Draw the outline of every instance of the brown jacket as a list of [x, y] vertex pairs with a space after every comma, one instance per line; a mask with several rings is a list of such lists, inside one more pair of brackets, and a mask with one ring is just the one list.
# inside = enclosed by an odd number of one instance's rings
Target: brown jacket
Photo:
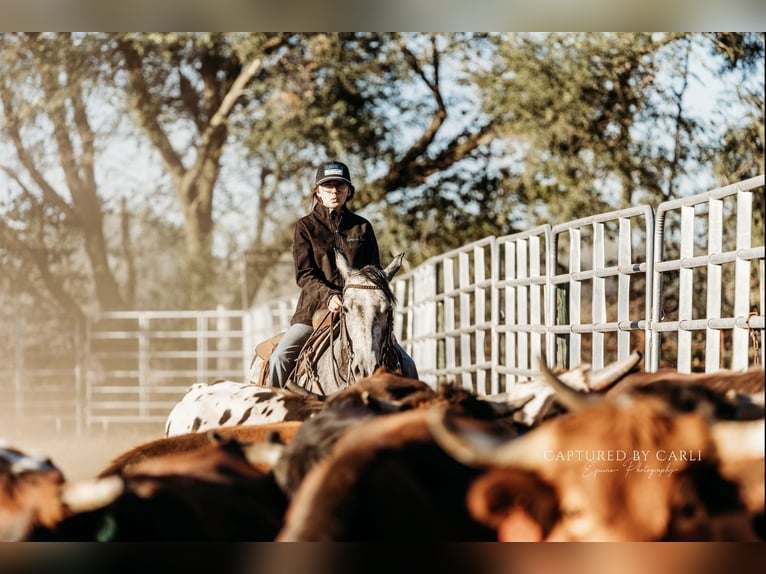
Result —
[[293, 246], [293, 258], [295, 266], [296, 281], [301, 290], [296, 309], [291, 320], [291, 324], [299, 323], [311, 325], [314, 312], [325, 307], [333, 294], [342, 295], [342, 280], [335, 264], [334, 249], [339, 249], [353, 268], [358, 269], [370, 264], [380, 265], [379, 249], [373, 227], [369, 221], [344, 207], [340, 215], [316, 202], [311, 212], [299, 220], [295, 226]]

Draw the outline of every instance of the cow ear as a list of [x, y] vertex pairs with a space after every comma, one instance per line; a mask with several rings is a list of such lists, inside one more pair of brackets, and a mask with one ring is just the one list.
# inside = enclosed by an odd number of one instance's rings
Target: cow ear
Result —
[[384, 273], [386, 276], [389, 283], [399, 270], [401, 266], [404, 255], [403, 252], [396, 256], [388, 266], [384, 269]]
[[335, 250], [336, 267], [337, 267], [343, 280], [345, 282], [353, 270], [345, 257], [341, 251]]

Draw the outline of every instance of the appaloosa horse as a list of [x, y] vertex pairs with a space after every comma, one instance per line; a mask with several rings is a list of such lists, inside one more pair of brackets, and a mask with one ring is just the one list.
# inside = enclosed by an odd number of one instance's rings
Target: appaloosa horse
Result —
[[166, 436], [203, 431], [222, 426], [271, 423], [283, 420], [304, 420], [315, 413], [324, 397], [335, 393], [370, 375], [381, 366], [393, 372], [401, 368], [401, 359], [397, 350], [393, 333], [395, 297], [389, 282], [399, 270], [404, 254], [398, 254], [385, 269], [370, 265], [360, 269], [353, 269], [341, 253], [336, 252], [336, 263], [344, 283], [342, 312], [336, 315], [328, 314], [326, 322], [318, 327], [303, 349], [285, 389], [226, 380], [194, 384], [171, 411], [166, 422]]

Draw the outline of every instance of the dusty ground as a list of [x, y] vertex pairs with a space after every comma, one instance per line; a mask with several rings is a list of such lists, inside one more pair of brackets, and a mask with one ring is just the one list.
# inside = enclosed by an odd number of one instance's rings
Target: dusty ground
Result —
[[96, 431], [79, 435], [70, 431], [43, 430], [30, 428], [9, 427], [0, 422], [0, 439], [5, 439], [13, 446], [25, 452], [48, 456], [63, 472], [67, 480], [78, 480], [94, 476], [114, 458], [126, 450], [136, 445], [163, 437], [163, 428], [123, 429]]

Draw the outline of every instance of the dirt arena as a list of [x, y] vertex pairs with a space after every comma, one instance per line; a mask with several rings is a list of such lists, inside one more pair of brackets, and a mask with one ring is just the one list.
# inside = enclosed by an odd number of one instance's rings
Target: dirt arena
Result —
[[156, 429], [148, 426], [138, 429], [123, 428], [93, 431], [79, 435], [71, 431], [61, 431], [54, 428], [49, 429], [31, 428], [18, 425], [10, 425], [0, 422], [0, 440], [5, 439], [12, 446], [29, 453], [48, 456], [63, 472], [67, 480], [78, 480], [94, 476], [114, 458], [133, 446], [165, 436], [160, 424]]

